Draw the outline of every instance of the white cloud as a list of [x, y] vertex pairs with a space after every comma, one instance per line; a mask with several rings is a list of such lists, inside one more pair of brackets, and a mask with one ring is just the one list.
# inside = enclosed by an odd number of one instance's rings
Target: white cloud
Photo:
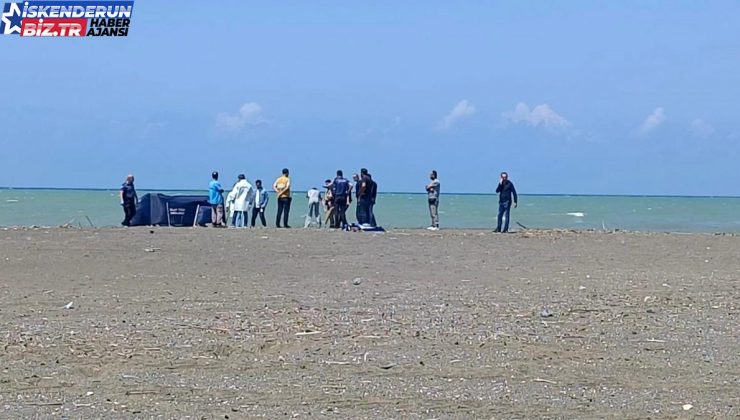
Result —
[[216, 120], [216, 127], [221, 129], [238, 130], [248, 126], [255, 126], [265, 124], [269, 122], [264, 116], [262, 108], [257, 102], [249, 102], [248, 103], [244, 103], [236, 114], [222, 113], [218, 113]]
[[715, 130], [713, 126], [701, 119], [694, 119], [691, 123], [691, 128], [690, 126], [691, 131], [694, 136], [702, 139], [706, 139], [710, 137], [714, 134]]
[[642, 135], [646, 135], [653, 131], [663, 124], [666, 118], [663, 107], [658, 107], [649, 115], [645, 119], [640, 127], [639, 132]]
[[523, 123], [534, 127], [557, 128], [566, 128], [572, 125], [567, 119], [557, 113], [547, 104], [540, 104], [531, 109], [526, 103], [521, 102], [516, 105], [514, 111], [503, 113], [503, 118], [513, 123]]
[[399, 116], [395, 116], [390, 122], [379, 124], [369, 128], [359, 134], [360, 137], [365, 137], [384, 136], [390, 134], [394, 130], [401, 125], [403, 119]]
[[460, 100], [452, 109], [440, 122], [439, 127], [442, 129], [449, 129], [459, 121], [472, 115], [476, 113], [476, 108], [466, 100]]

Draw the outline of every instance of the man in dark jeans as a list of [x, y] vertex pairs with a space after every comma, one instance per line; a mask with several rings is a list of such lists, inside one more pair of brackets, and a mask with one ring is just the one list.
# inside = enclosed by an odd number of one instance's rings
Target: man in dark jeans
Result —
[[282, 216], [283, 228], [291, 228], [288, 224], [290, 208], [292, 199], [291, 196], [291, 182], [289, 176], [289, 170], [286, 168], [282, 170], [282, 175], [277, 179], [273, 185], [273, 189], [277, 194], [277, 198], [278, 204], [277, 204], [276, 227], [280, 229], [280, 221]]
[[255, 184], [256, 186], [255, 199], [254, 206], [252, 210], [251, 223], [251, 227], [255, 227], [255, 223], [258, 215], [259, 216], [263, 227], [267, 226], [265, 218], [265, 210], [269, 199], [267, 191], [263, 188], [261, 180], [256, 180]]
[[374, 183], [369, 176], [367, 169], [363, 168], [361, 170], [361, 175], [357, 195], [357, 206], [358, 224], [372, 224], [371, 211], [371, 206], [373, 202], [373, 197]]
[[356, 202], [356, 210], [355, 214], [356, 218], [358, 224], [363, 224], [362, 220], [361, 209], [359, 201], [361, 186], [362, 182], [358, 173], [353, 173], [353, 192], [355, 196]]
[[377, 227], [376, 219], [374, 213], [374, 207], [376, 203], [377, 193], [377, 184], [372, 178], [372, 174], [368, 173], [367, 172], [367, 176], [369, 180], [370, 190], [371, 190], [370, 195], [371, 202], [369, 208], [369, 215], [370, 219], [369, 222], [372, 227]]
[[350, 193], [350, 184], [348, 180], [343, 177], [343, 172], [339, 169], [336, 173], [336, 177], [332, 183], [332, 194], [334, 202], [334, 222], [332, 227], [337, 228], [343, 228], [348, 224], [346, 218], [346, 212], [351, 199], [349, 195]]
[[136, 213], [136, 206], [138, 203], [138, 197], [134, 185], [134, 175], [128, 175], [120, 190], [120, 195], [121, 205], [124, 211], [124, 219], [121, 224], [124, 226], [129, 226]]
[[[515, 209], [517, 206], [518, 198], [516, 190], [513, 183], [508, 180], [508, 175], [506, 172], [502, 172], [500, 176], [500, 181], [495, 192], [499, 193], [499, 207], [496, 232], [508, 232], [509, 227], [510, 211], [513, 197], [513, 205]], [[505, 223], [502, 231], [502, 220], [505, 216]]]

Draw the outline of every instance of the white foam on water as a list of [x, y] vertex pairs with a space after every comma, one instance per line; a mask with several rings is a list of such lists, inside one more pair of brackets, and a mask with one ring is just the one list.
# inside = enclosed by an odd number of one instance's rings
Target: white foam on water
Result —
[[582, 212], [570, 212], [565, 214], [575, 217], [583, 217], [586, 215]]
[[7, 199], [6, 202], [9, 203], [14, 203], [19, 202], [19, 200], [13, 199]]

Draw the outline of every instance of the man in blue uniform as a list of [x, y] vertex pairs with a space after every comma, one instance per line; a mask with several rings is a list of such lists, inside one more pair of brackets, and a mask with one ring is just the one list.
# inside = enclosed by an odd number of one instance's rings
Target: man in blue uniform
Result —
[[120, 190], [120, 202], [124, 212], [124, 219], [121, 224], [124, 226], [129, 226], [136, 213], [136, 206], [138, 203], [138, 197], [134, 185], [134, 175], [128, 175]]

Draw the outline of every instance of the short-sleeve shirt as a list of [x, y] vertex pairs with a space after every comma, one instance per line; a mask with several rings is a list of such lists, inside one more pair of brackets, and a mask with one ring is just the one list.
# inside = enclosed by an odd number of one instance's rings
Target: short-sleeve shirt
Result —
[[341, 178], [337, 177], [333, 182], [332, 186], [332, 193], [335, 199], [344, 198], [349, 194], [351, 188], [351, 184], [345, 178]]
[[284, 198], [291, 198], [291, 193], [289, 184], [290, 180], [287, 176], [283, 175], [276, 180], [275, 184], [279, 192], [278, 191], [277, 199]]
[[216, 180], [211, 180], [209, 184], [209, 203], [213, 205], [223, 204], [224, 202], [222, 193], [223, 189], [220, 183]]
[[320, 201], [320, 193], [318, 189], [313, 188], [307, 191], [308, 201], [310, 203], [319, 203]]
[[127, 183], [123, 183], [121, 189], [120, 189], [123, 193], [123, 197], [124, 201], [134, 201], [136, 196], [136, 193], [134, 185], [126, 182]]
[[431, 181], [430, 186], [431, 187], [428, 191], [428, 199], [431, 200], [437, 200], [439, 199], [440, 191], [440, 181], [437, 179], [435, 179]]

